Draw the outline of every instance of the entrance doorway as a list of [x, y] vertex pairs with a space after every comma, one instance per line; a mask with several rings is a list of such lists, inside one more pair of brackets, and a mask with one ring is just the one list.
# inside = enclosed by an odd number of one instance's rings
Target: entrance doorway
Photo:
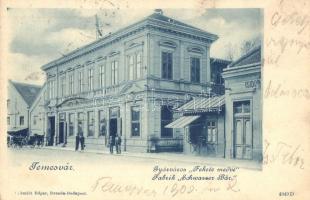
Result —
[[48, 117], [48, 128], [47, 143], [48, 146], [52, 146], [54, 145], [55, 129], [55, 118], [54, 116], [52, 117]]
[[250, 101], [242, 101], [244, 102], [240, 102], [234, 103], [234, 158], [241, 159], [252, 159], [253, 143], [252, 129], [252, 125], [250, 115]]
[[117, 124], [117, 119], [116, 118], [110, 119], [109, 128], [110, 126], [109, 131], [110, 136], [115, 137], [117, 134], [117, 130], [118, 132], [117, 127], [118, 127]]
[[65, 140], [66, 134], [66, 123], [64, 122], [60, 122], [59, 125], [59, 143], [65, 143], [66, 139]]

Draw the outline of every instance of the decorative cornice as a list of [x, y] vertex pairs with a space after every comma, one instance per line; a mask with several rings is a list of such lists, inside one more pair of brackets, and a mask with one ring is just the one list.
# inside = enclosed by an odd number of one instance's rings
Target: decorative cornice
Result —
[[187, 50], [189, 52], [197, 53], [202, 54], [204, 53], [204, 50], [200, 47], [194, 46], [190, 46], [192, 47], [188, 47]]
[[165, 41], [160, 41], [157, 43], [161, 46], [163, 46], [171, 48], [176, 48], [177, 46], [178, 45], [174, 42], [169, 40], [163, 40]]
[[141, 22], [141, 21], [118, 31], [94, 42], [77, 49], [62, 57], [53, 61], [42, 66], [41, 69], [46, 70], [52, 67], [58, 66], [69, 62], [80, 57], [87, 55], [105, 47], [114, 43], [118, 42], [123, 39], [142, 31], [146, 29], [151, 30], [155, 30], [193, 39], [196, 40], [208, 43], [211, 43], [217, 39], [218, 37], [215, 35], [205, 32], [183, 26], [177, 25], [171, 27], [171, 23], [163, 22], [159, 20], [149, 19]]

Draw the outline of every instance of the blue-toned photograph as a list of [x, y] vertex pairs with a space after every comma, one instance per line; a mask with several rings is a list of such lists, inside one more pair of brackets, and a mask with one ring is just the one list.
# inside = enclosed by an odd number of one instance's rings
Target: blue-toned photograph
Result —
[[183, 161], [197, 163], [238, 166], [248, 168], [261, 169], [263, 157], [262, 113], [262, 96], [261, 92], [263, 43], [263, 9], [208, 9], [204, 10], [176, 9], [135, 10], [109, 9], [92, 10], [80, 9], [32, 9], [12, 8], [7, 10], [12, 34], [8, 56], [8, 66], [7, 133], [7, 145], [12, 154], [22, 157], [26, 154], [39, 155], [58, 155], [70, 158], [74, 153], [74, 159], [86, 152], [95, 158], [99, 154], [106, 154], [109, 160], [116, 155], [123, 156], [126, 160], [140, 158], [144, 161], [166, 159], [177, 163]]

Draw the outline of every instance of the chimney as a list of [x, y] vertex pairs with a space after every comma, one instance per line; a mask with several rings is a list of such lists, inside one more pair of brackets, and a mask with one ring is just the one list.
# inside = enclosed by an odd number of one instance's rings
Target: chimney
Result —
[[155, 8], [154, 13], [158, 14], [163, 15], [163, 10], [161, 9], [156, 9]]

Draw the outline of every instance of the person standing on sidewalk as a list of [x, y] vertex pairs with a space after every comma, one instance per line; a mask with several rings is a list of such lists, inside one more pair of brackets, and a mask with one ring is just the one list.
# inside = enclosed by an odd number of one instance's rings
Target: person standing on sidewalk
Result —
[[113, 147], [115, 143], [115, 138], [111, 135], [110, 135], [109, 139], [110, 153], [113, 154]]
[[81, 145], [81, 150], [84, 150], [84, 139], [82, 125], [80, 122], [78, 125], [78, 133], [76, 137], [76, 142], [75, 151], [77, 151], [79, 149], [79, 145]]
[[115, 139], [116, 150], [117, 154], [120, 154], [121, 152], [121, 138], [118, 134]]

